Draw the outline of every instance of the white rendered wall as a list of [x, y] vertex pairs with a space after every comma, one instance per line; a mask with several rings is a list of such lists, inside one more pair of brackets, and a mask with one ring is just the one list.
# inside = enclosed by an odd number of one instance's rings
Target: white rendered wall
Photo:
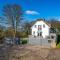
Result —
[[[44, 39], [46, 36], [49, 36], [49, 29], [50, 27], [43, 21], [37, 21], [31, 28], [32, 32], [31, 30], [31, 34], [37, 36], [38, 35], [37, 30], [38, 32], [38, 25], [41, 25], [42, 27], [42, 35]], [[46, 27], [43, 27], [43, 23], [45, 26]], [[32, 33], [35, 31], [35, 34]], [[36, 24], [36, 29], [35, 27]]]

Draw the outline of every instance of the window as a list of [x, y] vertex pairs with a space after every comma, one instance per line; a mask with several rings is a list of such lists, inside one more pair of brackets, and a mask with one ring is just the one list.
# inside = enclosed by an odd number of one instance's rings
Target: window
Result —
[[35, 31], [33, 31], [33, 34], [35, 38]]
[[36, 24], [35, 27], [36, 29]]
[[48, 40], [48, 43], [51, 43], [51, 40]]
[[43, 24], [44, 29], [45, 28], [45, 24]]
[[41, 25], [38, 25], [38, 27], [41, 27]]
[[39, 37], [39, 32], [38, 35]]
[[38, 25], [38, 30], [41, 30], [42, 28], [42, 26], [40, 25]]
[[54, 36], [51, 36], [52, 39], [54, 39]]
[[42, 32], [40, 32], [40, 36], [42, 36]]
[[35, 31], [33, 31], [34, 36], [35, 35]]
[[37, 34], [39, 35], [37, 36], [42, 36], [42, 32], [41, 32]]

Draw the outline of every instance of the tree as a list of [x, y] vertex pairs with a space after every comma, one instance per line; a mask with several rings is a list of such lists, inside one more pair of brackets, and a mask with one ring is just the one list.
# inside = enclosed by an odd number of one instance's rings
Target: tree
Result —
[[56, 33], [60, 33], [60, 21], [57, 20], [59, 19], [50, 19], [51, 27], [55, 29], [56, 31]]
[[27, 22], [24, 23], [24, 31], [25, 31], [27, 35], [29, 35], [31, 30], [30, 27], [31, 27], [31, 23], [27, 21]]
[[14, 30], [12, 29], [7, 29], [9, 30], [5, 30], [5, 37], [14, 37]]
[[5, 36], [3, 28], [4, 27], [0, 25], [0, 43], [4, 43], [3, 42]]
[[6, 18], [8, 23], [12, 28], [14, 31], [14, 38], [15, 40], [16, 33], [18, 26], [20, 23], [22, 19], [22, 10], [21, 6], [20, 6], [16, 4], [10, 5], [8, 4], [4, 6], [3, 9], [3, 14]]

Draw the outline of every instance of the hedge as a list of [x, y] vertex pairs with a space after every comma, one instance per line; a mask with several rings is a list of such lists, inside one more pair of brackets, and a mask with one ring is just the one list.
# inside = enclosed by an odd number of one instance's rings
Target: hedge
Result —
[[22, 44], [27, 44], [27, 40], [22, 40]]

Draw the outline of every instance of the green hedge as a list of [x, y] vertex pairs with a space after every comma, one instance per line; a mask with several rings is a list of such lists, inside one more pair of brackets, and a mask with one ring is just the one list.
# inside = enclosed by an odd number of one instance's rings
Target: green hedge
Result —
[[22, 40], [22, 44], [27, 44], [27, 40]]

